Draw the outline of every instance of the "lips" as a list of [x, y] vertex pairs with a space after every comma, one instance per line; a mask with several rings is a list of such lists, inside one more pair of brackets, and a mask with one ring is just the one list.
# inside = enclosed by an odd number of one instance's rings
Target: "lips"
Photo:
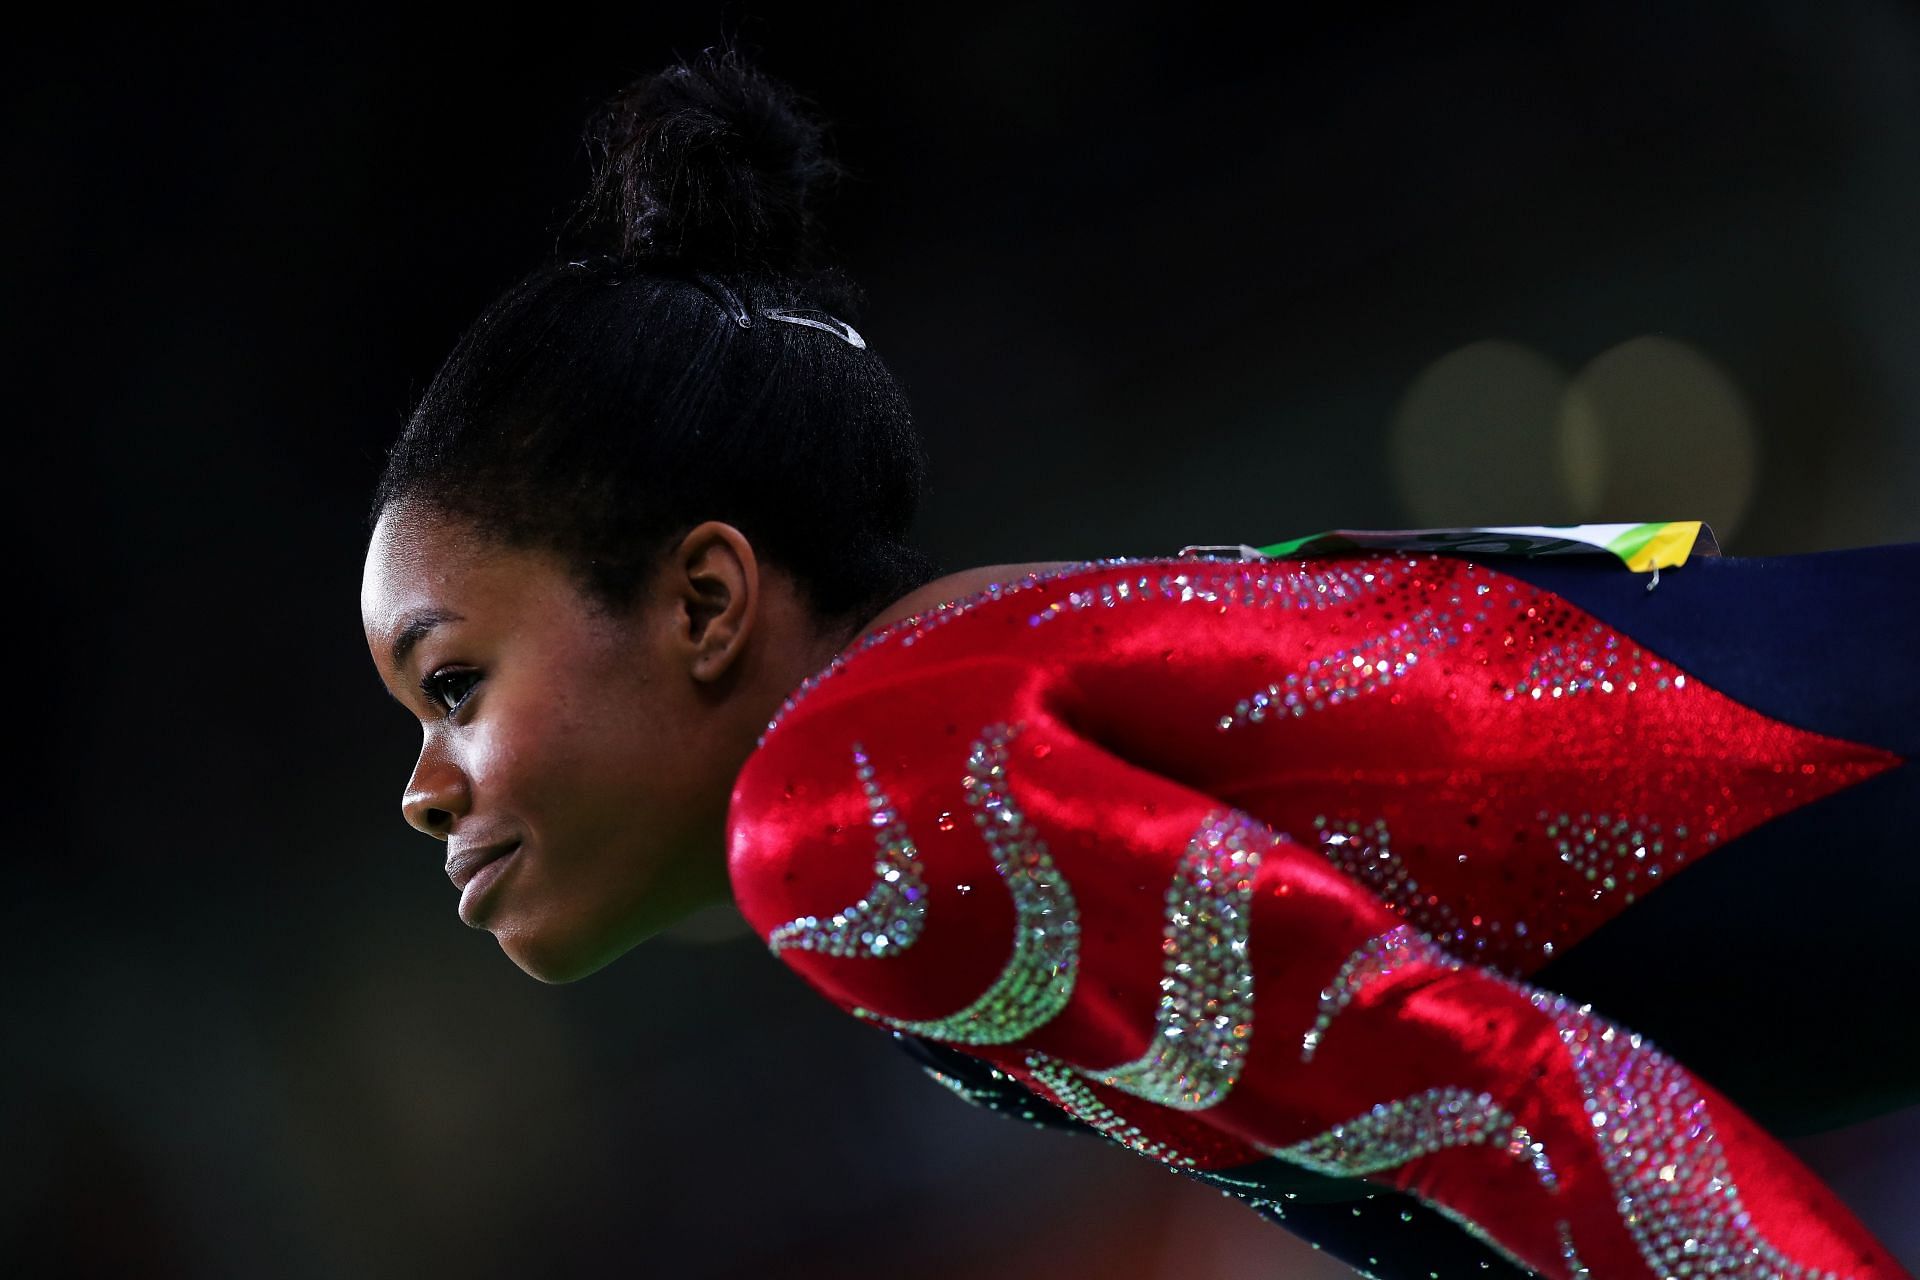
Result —
[[446, 864], [446, 872], [455, 885], [463, 890], [479, 871], [488, 864], [512, 852], [521, 842], [517, 838], [483, 846], [464, 846], [450, 851]]

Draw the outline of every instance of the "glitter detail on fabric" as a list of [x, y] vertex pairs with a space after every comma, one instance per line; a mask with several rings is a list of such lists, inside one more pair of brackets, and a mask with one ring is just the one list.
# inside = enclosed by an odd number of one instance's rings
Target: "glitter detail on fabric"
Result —
[[1556, 1192], [1559, 1184], [1557, 1176], [1546, 1152], [1544, 1144], [1534, 1139], [1524, 1125], [1515, 1124], [1510, 1134], [1507, 1150], [1510, 1155], [1528, 1160], [1543, 1188], [1550, 1192]]
[[1025, 1058], [1025, 1065], [1036, 1081], [1044, 1087], [1068, 1113], [1110, 1138], [1145, 1156], [1179, 1168], [1197, 1168], [1196, 1160], [1147, 1135], [1100, 1100], [1074, 1068], [1044, 1054], [1032, 1053]]
[[[1623, 903], [1632, 903], [1637, 893], [1656, 886], [1646, 883], [1636, 890], [1643, 876], [1650, 883], [1685, 862], [1690, 852], [1677, 841], [1686, 839], [1689, 829], [1681, 824], [1668, 834], [1659, 822], [1644, 814], [1631, 817], [1606, 813], [1553, 814], [1544, 809], [1537, 814], [1547, 839], [1554, 844], [1560, 861], [1584, 873], [1584, 877], [1598, 886], [1592, 895], [1597, 900], [1602, 893], [1624, 888]], [[1709, 847], [1718, 841], [1718, 833], [1708, 830], [1702, 838]]]
[[1517, 684], [1503, 695], [1507, 701], [1519, 698], [1548, 699], [1594, 691], [1605, 694], [1686, 688], [1685, 673], [1669, 673], [1665, 664], [1631, 645], [1623, 658], [1618, 635], [1602, 624], [1594, 621], [1580, 636], [1547, 647]]
[[1275, 606], [1317, 610], [1349, 604], [1396, 581], [1391, 565], [1378, 565], [1357, 570], [1343, 566], [1292, 570], [1257, 564], [1241, 574], [1212, 577], [1198, 573], [1142, 574], [1136, 580], [1105, 583], [1069, 594], [1029, 617], [1029, 626], [1038, 626], [1062, 615], [1096, 606], [1111, 607], [1125, 602], [1157, 599], [1218, 605], [1230, 603], [1262, 608]]
[[1332, 1127], [1323, 1134], [1283, 1148], [1263, 1148], [1269, 1154], [1330, 1176], [1353, 1177], [1395, 1167], [1445, 1148], [1498, 1142], [1512, 1132], [1516, 1125], [1512, 1115], [1489, 1095], [1454, 1086], [1441, 1086], [1375, 1106], [1368, 1112]]
[[1555, 1223], [1560, 1238], [1562, 1259], [1572, 1280], [1578, 1280], [1582, 1277], [1590, 1277], [1591, 1271], [1580, 1258], [1574, 1244], [1569, 1223], [1563, 1220]]
[[1374, 890], [1382, 903], [1402, 917], [1410, 918], [1434, 935], [1464, 939], [1466, 935], [1453, 909], [1446, 902], [1420, 892], [1419, 883], [1391, 847], [1391, 834], [1385, 819], [1376, 819], [1364, 824], [1356, 820], [1341, 821], [1319, 814], [1312, 820], [1322, 852], [1337, 868]]
[[[1716, 666], [1686, 669], [1629, 665], [1636, 640], [1547, 591], [1459, 559], [1365, 556], [1334, 567], [1391, 571], [1394, 585], [1326, 602], [1287, 595], [1287, 564], [1147, 564], [1063, 570], [1081, 577], [990, 592], [905, 622], [823, 699], [743, 771], [729, 841], [737, 897], [760, 930], [856, 896], [876, 859], [839, 772], [848, 737], [862, 737], [907, 809], [940, 931], [888, 966], [788, 952], [790, 965], [837, 1004], [920, 1018], [977, 1005], [1023, 945], [1027, 918], [1001, 905], [951, 789], [971, 729], [1044, 708], [1051, 747], [1015, 742], [1012, 790], [1070, 878], [1082, 919], [1075, 994], [1032, 1041], [1012, 1039], [992, 1051], [994, 1062], [1032, 1096], [1040, 1122], [1079, 1129], [1090, 1115], [1145, 1155], [1175, 1147], [1187, 1170], [1268, 1168], [1270, 1203], [1341, 1192], [1256, 1142], [1285, 1146], [1435, 1085], [1487, 1091], [1500, 1110], [1463, 1120], [1430, 1185], [1418, 1165], [1362, 1176], [1431, 1187], [1559, 1280], [1574, 1270], [1556, 1226], [1601, 1274], [1643, 1274], [1643, 1244], [1612, 1221], [1692, 1223], [1617, 1180], [1588, 1138], [1589, 1100], [1548, 1016], [1483, 979], [1524, 974], [1616, 916], [1622, 906], [1759, 825], [1901, 764], [1891, 753], [1784, 723], [1715, 689]], [[1183, 842], [1230, 805], [1297, 839], [1263, 852], [1253, 927], [1263, 1043], [1216, 1109], [1188, 1111], [1105, 1083], [1116, 1062], [1144, 1066], [1162, 1023], [1168, 921], [1151, 900], [1181, 873]], [[1894, 1275], [1812, 1179], [1700, 1080], [1690, 1082], [1710, 1103], [1748, 1211], [1776, 1250], [1862, 1273]], [[1356, 685], [1266, 737], [1221, 735], [1218, 714], [1317, 658], [1316, 678], [1336, 671], [1342, 646], [1392, 688]], [[1404, 926], [1461, 962], [1461, 972], [1344, 969], [1360, 944]], [[1645, 1275], [1779, 1274], [1757, 1249], [1703, 1271], [1696, 1248]], [[1401, 677], [1375, 640], [1429, 609], [1428, 640]], [[938, 1071], [979, 1093], [1001, 1082], [958, 1062], [974, 1044], [940, 1045], [940, 1018], [926, 1039]], [[1436, 1205], [1417, 1229], [1499, 1265], [1493, 1235], [1444, 1229]], [[1697, 1140], [1685, 1112], [1659, 1116], [1644, 1096], [1638, 1104], [1678, 1148]], [[1288, 1215], [1346, 1229], [1346, 1207]], [[1695, 1218], [1735, 1218], [1723, 1200], [1706, 1199]], [[1566, 645], [1593, 634], [1603, 649], [1583, 660]], [[1029, 750], [1050, 784], [1026, 789]], [[1006, 1114], [1025, 1114], [1011, 1088], [998, 1095]]]
[[[1323, 814], [1314, 817], [1315, 842], [1336, 867], [1370, 888], [1389, 909], [1430, 933], [1441, 946], [1475, 950], [1474, 961], [1510, 976], [1522, 976], [1521, 953], [1534, 952], [1550, 960], [1556, 948], [1552, 939], [1530, 935], [1526, 920], [1511, 920], [1508, 933], [1500, 933], [1501, 919], [1477, 913], [1466, 919], [1449, 901], [1425, 890], [1392, 847], [1392, 834], [1385, 819], [1342, 820]], [[1650, 815], [1542, 810], [1535, 819], [1545, 847], [1592, 885], [1583, 895], [1595, 903], [1610, 893], [1620, 892], [1622, 905], [1630, 904], [1694, 856], [1685, 844], [1690, 828], [1682, 823], [1669, 829]], [[1719, 843], [1719, 832], [1707, 829], [1699, 839], [1709, 849]], [[1491, 944], [1495, 953], [1481, 955]]]
[[1622, 1223], [1655, 1276], [1759, 1274], [1793, 1280], [1825, 1280], [1838, 1274], [1797, 1263], [1755, 1230], [1732, 1177], [1710, 1114], [1686, 1071], [1648, 1041], [1556, 993], [1529, 990], [1533, 1006], [1550, 1014], [1574, 1067], [1607, 1177], [1617, 1195]]
[[1424, 609], [1380, 635], [1307, 662], [1306, 667], [1238, 702], [1231, 713], [1216, 717], [1219, 731], [1261, 723], [1270, 717], [1279, 720], [1321, 710], [1389, 685], [1394, 679], [1406, 676], [1419, 660], [1418, 648], [1443, 638], [1441, 628], [1430, 624], [1442, 616], [1432, 609]]
[[787, 948], [815, 951], [836, 956], [885, 957], [903, 952], [919, 937], [926, 918], [926, 892], [923, 874], [911, 839], [891, 800], [874, 782], [874, 770], [860, 743], [852, 746], [856, 774], [865, 793], [876, 841], [875, 880], [862, 899], [824, 919], [804, 915], [774, 928], [767, 937], [768, 946], [775, 955]]
[[846, 649], [835, 655], [824, 668], [807, 677], [787, 696], [756, 740], [756, 749], [764, 746], [767, 740], [793, 710], [815, 690], [843, 670], [853, 658], [873, 648], [898, 640], [902, 647], [910, 646], [921, 636], [976, 609], [1011, 595], [1041, 587], [1054, 580], [1094, 568], [1161, 563], [1152, 557], [1117, 557], [1070, 563], [1044, 573], [1032, 572], [1013, 584], [992, 584], [975, 594], [944, 603], [861, 636]]
[[1309, 1062], [1333, 1020], [1366, 986], [1408, 965], [1422, 963], [1455, 970], [1463, 968], [1464, 964], [1412, 925], [1401, 925], [1368, 940], [1350, 955], [1327, 988], [1321, 992], [1318, 1013], [1314, 1026], [1304, 1035], [1301, 1062]]
[[1005, 778], [1008, 744], [1022, 726], [998, 723], [987, 726], [972, 746], [963, 785], [977, 825], [1013, 901], [1015, 914], [1013, 948], [1007, 963], [990, 987], [967, 1008], [946, 1017], [921, 1021], [893, 1019], [862, 1008], [852, 1011], [858, 1016], [919, 1036], [961, 1044], [1005, 1044], [1026, 1036], [1055, 1017], [1070, 999], [1078, 972], [1080, 916], [1069, 884], [1054, 864], [1044, 841], [1030, 827], [1008, 790]]
[[[1044, 572], [1032, 572], [1015, 582], [991, 584], [980, 592], [943, 603], [863, 635], [820, 670], [805, 678], [785, 699], [755, 741], [760, 748], [799, 704], [864, 652], [896, 641], [903, 648], [978, 608], [1093, 569], [1113, 568], [1129, 571], [1127, 577], [1077, 594], [1078, 604], [1054, 604], [1028, 618], [1034, 627], [1064, 611], [1153, 599], [1269, 607], [1273, 605], [1316, 610], [1353, 603], [1361, 594], [1399, 583], [1402, 570], [1416, 570], [1422, 560], [1381, 556], [1357, 567], [1344, 566], [1289, 570], [1267, 561], [1243, 562], [1233, 557], [1196, 556], [1173, 561], [1167, 557], [1112, 557], [1070, 563]], [[1180, 565], [1179, 572], [1163, 572], [1171, 562]]]
[[1163, 935], [1164, 973], [1153, 1041], [1141, 1059], [1096, 1075], [1102, 1082], [1148, 1100], [1180, 1110], [1199, 1110], [1218, 1105], [1238, 1079], [1253, 1031], [1253, 974], [1247, 950], [1254, 876], [1263, 850], [1277, 839], [1272, 830], [1243, 812], [1208, 813], [1192, 838], [1166, 894], [1166, 921]]

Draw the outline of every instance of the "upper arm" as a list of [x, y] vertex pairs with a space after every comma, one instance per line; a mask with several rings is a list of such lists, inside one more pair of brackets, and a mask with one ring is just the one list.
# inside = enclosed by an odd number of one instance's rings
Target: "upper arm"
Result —
[[[1269, 1156], [1336, 1177], [1365, 1177], [1418, 1197], [1543, 1274], [1569, 1275], [1574, 1251], [1599, 1275], [1665, 1274], [1685, 1259], [1618, 1206], [1647, 1203], [1718, 1251], [1880, 1278], [1902, 1273], [1831, 1194], [1734, 1106], [1648, 1042], [1597, 1014], [1451, 955], [1321, 853], [1203, 791], [1123, 759], [1077, 730], [1039, 681], [1011, 667], [960, 691], [935, 684], [832, 721], [759, 781], [762, 796], [807, 796], [783, 824], [796, 845], [750, 878], [742, 909], [788, 964], [856, 1016], [982, 1057], [1102, 1132], [1170, 1164], [1218, 1169]], [[1746, 1195], [1737, 1224], [1725, 1213], [1735, 1187]]]

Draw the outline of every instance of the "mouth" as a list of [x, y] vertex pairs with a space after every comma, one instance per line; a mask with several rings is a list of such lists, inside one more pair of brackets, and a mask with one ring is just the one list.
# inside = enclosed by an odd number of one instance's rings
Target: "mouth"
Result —
[[519, 847], [521, 841], [516, 839], [478, 848], [463, 848], [450, 854], [446, 863], [446, 872], [455, 885], [464, 891], [485, 867], [506, 857]]
[[485, 914], [484, 905], [492, 895], [492, 890], [508, 868], [513, 865], [513, 856], [522, 845], [518, 840], [473, 851], [455, 870], [450, 863], [450, 873], [462, 890], [457, 910], [462, 921], [472, 927], [479, 927]]

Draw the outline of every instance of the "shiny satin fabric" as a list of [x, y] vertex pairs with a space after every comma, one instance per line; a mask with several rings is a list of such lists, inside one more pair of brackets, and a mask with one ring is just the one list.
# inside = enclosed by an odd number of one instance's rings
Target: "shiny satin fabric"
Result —
[[898, 623], [840, 659], [785, 706], [736, 782], [729, 822], [729, 864], [742, 913], [804, 979], [857, 1018], [937, 1044], [1134, 1150], [1235, 1189], [1265, 1214], [1310, 1237], [1312, 1213], [1291, 1213], [1248, 1171], [1281, 1166], [1367, 1182], [1422, 1209], [1415, 1230], [1449, 1230], [1517, 1268], [1552, 1276], [1665, 1276], [1684, 1263], [1742, 1274], [1906, 1275], [1816, 1177], [1727, 1096], [1605, 1005], [1585, 1006], [1529, 979], [1781, 817], [1899, 773], [1903, 754], [1757, 710], [1673, 656], [1522, 575], [1458, 558], [1386, 553], [1300, 561], [1108, 560], [1021, 582]]

